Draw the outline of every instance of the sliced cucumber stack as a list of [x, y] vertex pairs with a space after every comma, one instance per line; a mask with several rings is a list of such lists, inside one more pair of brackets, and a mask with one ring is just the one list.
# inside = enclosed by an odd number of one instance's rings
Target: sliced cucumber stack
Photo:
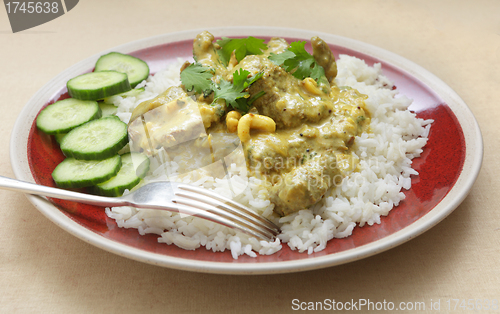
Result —
[[64, 100], [58, 101], [48, 106], [41, 111], [36, 120], [36, 124], [39, 129], [44, 132], [51, 135], [56, 134], [67, 133], [72, 129], [89, 121], [101, 117], [101, 110], [96, 101], [87, 101], [69, 98]]
[[150, 162], [147, 156], [139, 153], [128, 153], [121, 156], [122, 165], [117, 175], [102, 183], [96, 185], [91, 189], [97, 194], [108, 196], [121, 196], [126, 189], [130, 190], [139, 183], [141, 179], [146, 173], [148, 171]]
[[134, 87], [144, 80], [149, 76], [149, 68], [146, 62], [133, 56], [116, 52], [112, 52], [107, 54], [100, 57], [96, 63], [95, 68], [95, 72], [102, 71], [115, 71], [124, 73], [128, 75], [128, 79], [130, 84], [132, 88]]
[[78, 188], [90, 186], [106, 181], [116, 175], [120, 169], [121, 165], [121, 159], [119, 155], [114, 156], [103, 160], [80, 160], [72, 158], [67, 158], [57, 165], [52, 174], [53, 179], [59, 187], [66, 188]]
[[108, 97], [131, 90], [131, 87], [126, 74], [124, 73], [113, 71], [102, 71], [98, 72], [94, 72], [83, 74], [71, 79], [67, 83], [67, 87], [69, 95], [74, 98], [84, 100], [99, 100]]
[[91, 187], [91, 190], [103, 195], [114, 196], [122, 195], [126, 189], [131, 189], [138, 184], [149, 169], [149, 158], [142, 154], [129, 152], [127, 145], [128, 141], [127, 125], [116, 116], [117, 107], [112, 104], [113, 100], [112, 96], [131, 97], [144, 92], [144, 88], [131, 89], [131, 84], [135, 86], [149, 76], [149, 68], [145, 62], [134, 57], [117, 53], [111, 53], [100, 58], [95, 67], [95, 71], [78, 76], [67, 82], [68, 93], [72, 98], [56, 102], [43, 109], [37, 117], [36, 124], [39, 129], [48, 134], [54, 135], [62, 151], [67, 158], [58, 165], [51, 174], [57, 185], [62, 188], [72, 188]]
[[61, 139], [60, 147], [65, 156], [78, 159], [93, 160], [105, 159], [114, 155], [127, 144], [128, 140], [127, 125], [116, 116], [112, 116], [90, 121], [72, 130], [65, 136]]

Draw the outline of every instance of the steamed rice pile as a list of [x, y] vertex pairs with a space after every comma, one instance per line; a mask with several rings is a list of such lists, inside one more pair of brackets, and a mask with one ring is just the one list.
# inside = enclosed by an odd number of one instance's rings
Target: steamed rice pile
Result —
[[[230, 180], [221, 180], [202, 170], [180, 175], [183, 161], [179, 158], [164, 163], [152, 161], [150, 173], [143, 181], [164, 180], [176, 180], [210, 189], [245, 205], [271, 220], [281, 227], [282, 232], [274, 242], [261, 241], [232, 229], [195, 217], [165, 211], [122, 207], [109, 208], [105, 210], [109, 217], [115, 219], [120, 228], [136, 228], [141, 235], [151, 233], [159, 235], [157, 242], [176, 245], [184, 249], [193, 250], [202, 246], [215, 252], [229, 250], [235, 259], [244, 254], [254, 257], [258, 254], [271, 254], [279, 251], [285, 242], [292, 250], [310, 253], [323, 250], [331, 239], [351, 236], [354, 226], [380, 224], [380, 217], [386, 215], [405, 198], [402, 190], [411, 188], [411, 175], [419, 174], [411, 167], [412, 159], [419, 156], [427, 141], [431, 120], [419, 119], [407, 109], [411, 100], [392, 89], [393, 85], [382, 73], [380, 64], [369, 67], [362, 60], [342, 54], [337, 61], [338, 74], [334, 82], [339, 86], [349, 86], [368, 96], [366, 104], [371, 116], [371, 133], [364, 133], [356, 138], [353, 153], [360, 160], [360, 171], [352, 173], [325, 195], [322, 200], [311, 208], [281, 218], [273, 214], [273, 205], [270, 201], [265, 182], [253, 177], [247, 178], [245, 167], [237, 167], [243, 163], [232, 163], [228, 168]], [[118, 108], [117, 116], [128, 124], [132, 111], [138, 104], [163, 92], [169, 87], [180, 84], [179, 69], [183, 61], [178, 59], [178, 63], [150, 77], [138, 86], [146, 89], [136, 97], [113, 97], [112, 101]]]

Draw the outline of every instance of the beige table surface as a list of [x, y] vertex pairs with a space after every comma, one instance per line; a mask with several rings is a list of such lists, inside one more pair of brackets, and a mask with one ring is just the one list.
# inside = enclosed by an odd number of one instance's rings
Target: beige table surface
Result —
[[122, 1], [82, 0], [74, 9], [60, 18], [26, 31], [12, 34], [5, 9], [0, 8], [0, 143], [0, 175], [13, 176], [9, 155], [11, 129], [22, 108], [35, 92], [56, 75], [77, 62], [106, 49], [146, 37], [184, 30], [226, 26], [268, 26], [298, 28], [341, 35], [379, 46], [415, 62], [434, 73], [457, 92], [472, 110], [482, 129], [485, 145], [483, 168], [470, 194], [454, 212], [437, 226], [417, 238], [381, 254], [352, 263], [320, 270], [281, 275], [237, 276], [196, 273], [157, 267], [114, 255], [81, 241], [55, 225], [34, 208], [23, 194], [0, 190], [2, 225], [0, 232], [0, 313], [126, 313], [130, 312], [193, 313], [270, 313], [293, 312], [293, 299], [303, 302], [321, 302], [326, 299], [345, 301], [364, 299], [376, 302], [425, 302], [429, 313], [430, 303], [441, 300], [441, 312], [447, 313], [447, 300], [492, 299], [500, 300], [500, 248], [499, 200], [500, 174], [498, 129], [500, 118], [500, 1], [419, 1], [415, 0], [353, 1], [285, 1], [259, 0], [245, 1]]

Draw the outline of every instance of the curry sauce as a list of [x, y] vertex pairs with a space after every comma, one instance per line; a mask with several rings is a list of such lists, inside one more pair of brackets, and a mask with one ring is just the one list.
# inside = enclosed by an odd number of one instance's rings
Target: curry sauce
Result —
[[[223, 156], [216, 156], [213, 147], [218, 134], [230, 134], [238, 137], [241, 142], [249, 174], [269, 182], [269, 193], [277, 214], [286, 215], [311, 206], [318, 202], [332, 186], [357, 168], [357, 161], [351, 150], [357, 135], [369, 131], [370, 115], [365, 106], [366, 97], [355, 90], [336, 86], [333, 81], [337, 72], [335, 58], [326, 44], [316, 36], [311, 40], [315, 61], [324, 68], [325, 80], [315, 80], [309, 77], [302, 79], [297, 78], [283, 68], [269, 60], [269, 55], [282, 53], [289, 45], [283, 38], [273, 38], [268, 42], [267, 49], [261, 55], [248, 55], [239, 61], [232, 55], [227, 65], [219, 59], [218, 46], [209, 32], [203, 32], [194, 40], [193, 53], [195, 61], [213, 70], [213, 81], [217, 83], [223, 80], [231, 81], [235, 72], [244, 69], [252, 75], [261, 74], [260, 78], [246, 89], [249, 98], [256, 96], [249, 113], [229, 107], [224, 101], [214, 101], [213, 94], [197, 93], [187, 90], [183, 87], [173, 87], [154, 99], [143, 103], [134, 110], [128, 127], [133, 149], [153, 155], [159, 149], [175, 150], [174, 146], [185, 147], [189, 141], [191, 156], [196, 149], [206, 149], [210, 157], [206, 162], [213, 162]], [[220, 150], [221, 154], [227, 154], [227, 150]]]

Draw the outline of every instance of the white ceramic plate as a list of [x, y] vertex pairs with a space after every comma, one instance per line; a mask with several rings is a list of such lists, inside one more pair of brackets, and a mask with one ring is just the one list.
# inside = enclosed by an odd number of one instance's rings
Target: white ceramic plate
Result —
[[[437, 224], [454, 210], [463, 200], [471, 189], [481, 167], [483, 148], [481, 133], [473, 114], [456, 93], [436, 76], [412, 62], [385, 50], [354, 40], [333, 35], [294, 29], [250, 27], [208, 29], [215, 37], [227, 36], [284, 37], [290, 40], [307, 40], [317, 35], [330, 44], [335, 53], [346, 53], [365, 59], [367, 63], [381, 62], [384, 74], [394, 81], [400, 92], [415, 100], [411, 108], [421, 117], [435, 119], [424, 155], [416, 159], [414, 165], [421, 174], [413, 180], [413, 185], [404, 201], [377, 225], [357, 228], [349, 238], [330, 241], [324, 251], [310, 254], [293, 252], [285, 244], [283, 250], [273, 255], [254, 258], [243, 256], [234, 261], [228, 252], [214, 253], [201, 248], [195, 251], [186, 251], [173, 246], [156, 243], [156, 236], [140, 237], [135, 230], [121, 229], [98, 208], [91, 208], [72, 203], [54, 204], [41, 197], [28, 196], [30, 202], [50, 220], [65, 230], [81, 239], [107, 251], [142, 262], [173, 268], [201, 272], [243, 274], [281, 273], [316, 269], [346, 263], [379, 253], [412, 239]], [[201, 30], [194, 30], [157, 36], [122, 45], [88, 58], [62, 72], [36, 93], [23, 109], [17, 120], [12, 133], [10, 153], [13, 170], [18, 179], [50, 185], [50, 161], [40, 159], [40, 150], [46, 150], [49, 154], [57, 149], [50, 138], [41, 136], [32, 124], [40, 109], [66, 92], [65, 83], [72, 77], [91, 70], [99, 56], [110, 51], [116, 51], [133, 54], [147, 61], [153, 73], [163, 69], [179, 57], [188, 59], [191, 55], [192, 40]]]

